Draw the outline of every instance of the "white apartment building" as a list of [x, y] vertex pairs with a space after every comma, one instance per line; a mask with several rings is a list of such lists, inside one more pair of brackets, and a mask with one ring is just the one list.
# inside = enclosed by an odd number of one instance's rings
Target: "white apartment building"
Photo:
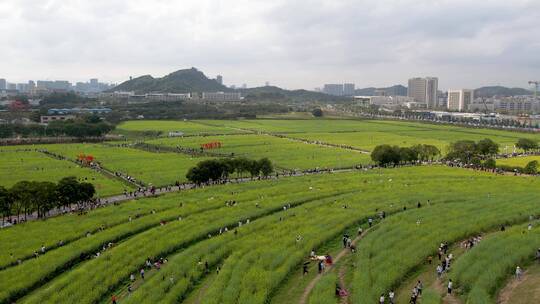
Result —
[[212, 101], [238, 101], [242, 100], [241, 93], [237, 92], [203, 92], [202, 94], [202, 98], [203, 100]]
[[416, 77], [408, 80], [408, 96], [413, 98], [417, 102], [426, 104], [426, 108], [434, 108], [438, 106], [438, 100], [437, 96], [438, 86], [438, 77], [428, 77], [422, 78]]
[[466, 111], [471, 103], [473, 102], [474, 98], [474, 91], [467, 89], [461, 89], [459, 90], [449, 90], [448, 93], [447, 109], [455, 111]]

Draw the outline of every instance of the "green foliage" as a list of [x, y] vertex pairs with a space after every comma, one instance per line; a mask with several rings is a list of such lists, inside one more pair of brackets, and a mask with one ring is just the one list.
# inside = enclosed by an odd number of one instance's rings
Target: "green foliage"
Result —
[[258, 161], [241, 157], [230, 159], [230, 158], [206, 160], [198, 163], [196, 166], [189, 169], [186, 177], [189, 181], [200, 184], [210, 181], [217, 181], [227, 179], [232, 174], [236, 172], [239, 176], [246, 172], [250, 174], [252, 178], [257, 176], [261, 173], [265, 176], [270, 175], [273, 171], [273, 164], [266, 158], [261, 159]]
[[527, 174], [533, 174], [533, 175], [538, 173], [538, 166], [539, 162], [535, 160], [530, 162], [523, 168], [523, 172]]
[[372, 151], [371, 156], [372, 160], [381, 166], [386, 166], [391, 164], [398, 165], [401, 159], [400, 148], [397, 146], [383, 145], [379, 145]]
[[526, 152], [528, 152], [532, 150], [536, 150], [539, 149], [538, 141], [528, 138], [521, 138], [517, 141], [516, 146], [516, 147], [521, 149], [525, 151]]
[[472, 164], [476, 166], [480, 165], [480, 159], [492, 156], [498, 153], [499, 149], [499, 145], [492, 140], [487, 138], [475, 142], [470, 140], [462, 140], [455, 142], [451, 143], [449, 149], [446, 159], [451, 160], [458, 160], [467, 164]]
[[482, 166], [487, 169], [495, 169], [496, 167], [496, 163], [495, 159], [491, 158], [489, 158], [483, 162]]

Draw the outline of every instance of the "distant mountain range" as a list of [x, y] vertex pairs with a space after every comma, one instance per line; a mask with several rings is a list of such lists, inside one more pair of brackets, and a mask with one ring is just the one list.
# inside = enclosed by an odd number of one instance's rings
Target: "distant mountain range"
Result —
[[[150, 75], [141, 76], [124, 82], [109, 91], [133, 91], [137, 93], [148, 93], [152, 92], [161, 93], [177, 93], [229, 91], [234, 91], [241, 92], [244, 97], [248, 100], [259, 100], [292, 101], [297, 102], [308, 101], [337, 102], [349, 99], [345, 97], [334, 96], [319, 92], [304, 90], [288, 90], [273, 86], [268, 86], [245, 89], [231, 89], [219, 83], [214, 79], [210, 79], [202, 72], [195, 68], [179, 70], [160, 78], [155, 78]], [[486, 86], [475, 90], [475, 97], [509, 96], [524, 95], [532, 94], [532, 92], [522, 88], [510, 88], [499, 86]], [[395, 85], [387, 88], [378, 88], [372, 87], [355, 90], [355, 95], [360, 96], [373, 96], [377, 95], [377, 91], [384, 90], [386, 95], [403, 96], [407, 96], [407, 87], [400, 85]]]
[[487, 98], [495, 96], [508, 96], [527, 95], [531, 95], [532, 93], [531, 91], [521, 88], [511, 88], [500, 86], [485, 86], [487, 87], [482, 87], [474, 90], [474, 96], [477, 97], [487, 97]]
[[406, 87], [402, 85], [395, 85], [390, 87], [384, 88], [379, 88], [371, 87], [360, 89], [356, 89], [355, 91], [355, 95], [360, 96], [373, 96], [377, 95], [377, 91], [385, 91], [386, 95], [397, 96], [406, 96], [407, 94], [407, 87]]
[[299, 89], [301, 90], [287, 90], [273, 86], [265, 86], [246, 89], [240, 89], [236, 91], [240, 91], [246, 100], [266, 100], [302, 102], [307, 101], [334, 102], [345, 101], [351, 98], [329, 95], [324, 93]]
[[246, 100], [285, 101], [299, 102], [306, 101], [320, 101], [324, 102], [341, 101], [347, 100], [347, 98], [329, 95], [318, 92], [303, 90], [287, 90], [272, 86], [268, 86], [245, 89], [232, 89], [220, 84], [214, 79], [210, 79], [201, 72], [195, 68], [178, 70], [161, 78], [155, 78], [149, 75], [146, 75], [126, 81], [111, 89], [110, 91], [133, 91], [138, 94], [154, 92], [155, 93], [179, 93], [202, 92], [213, 92], [220, 91], [227, 92], [234, 91], [241, 92]]

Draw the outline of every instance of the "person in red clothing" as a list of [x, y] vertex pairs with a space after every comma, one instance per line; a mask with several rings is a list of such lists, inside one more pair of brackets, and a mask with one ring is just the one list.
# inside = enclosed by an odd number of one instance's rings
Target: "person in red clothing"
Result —
[[112, 299], [112, 304], [116, 304], [117, 303], [117, 299], [115, 295], [112, 295], [111, 301]]

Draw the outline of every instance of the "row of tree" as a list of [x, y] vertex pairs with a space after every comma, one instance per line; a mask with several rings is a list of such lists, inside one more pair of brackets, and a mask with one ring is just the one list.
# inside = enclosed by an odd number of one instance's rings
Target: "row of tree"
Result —
[[66, 121], [55, 121], [48, 124], [49, 125], [33, 124], [26, 125], [20, 124], [6, 124], [0, 125], [0, 138], [8, 138], [17, 136], [26, 137], [54, 137], [65, 136], [81, 138], [94, 137], [101, 137], [113, 130], [114, 126], [104, 122], [92, 122], [84, 120], [68, 120]]
[[39, 218], [45, 217], [51, 209], [58, 208], [69, 207], [74, 204], [80, 205], [91, 200], [96, 192], [93, 184], [84, 182], [80, 182], [74, 177], [66, 177], [55, 183], [46, 181], [42, 182], [30, 181], [20, 181], [7, 190], [5, 187], [0, 186], [0, 212], [2, 216], [2, 222], [6, 218], [15, 215], [19, 218], [22, 215], [26, 216], [36, 212]]
[[197, 166], [191, 168], [188, 172], [186, 176], [189, 181], [199, 184], [211, 181], [215, 181], [226, 180], [231, 175], [235, 173], [239, 176], [243, 176], [243, 174], [248, 173], [251, 177], [264, 176], [269, 176], [274, 170], [272, 162], [267, 158], [263, 158], [259, 160], [253, 160], [241, 157], [237, 158], [229, 158], [205, 160], [198, 163]]
[[413, 163], [419, 161], [426, 161], [435, 159], [436, 157], [440, 155], [440, 151], [437, 147], [430, 145], [419, 144], [411, 147], [403, 147], [387, 145], [380, 145], [375, 147], [371, 154], [372, 160], [381, 166], [405, 164], [408, 163]]
[[489, 158], [499, 153], [499, 145], [490, 139], [486, 138], [476, 142], [471, 140], [462, 140], [451, 143], [449, 147], [448, 152], [445, 158], [452, 161], [457, 161], [469, 164], [469, 163], [473, 163], [480, 162], [480, 160]]

